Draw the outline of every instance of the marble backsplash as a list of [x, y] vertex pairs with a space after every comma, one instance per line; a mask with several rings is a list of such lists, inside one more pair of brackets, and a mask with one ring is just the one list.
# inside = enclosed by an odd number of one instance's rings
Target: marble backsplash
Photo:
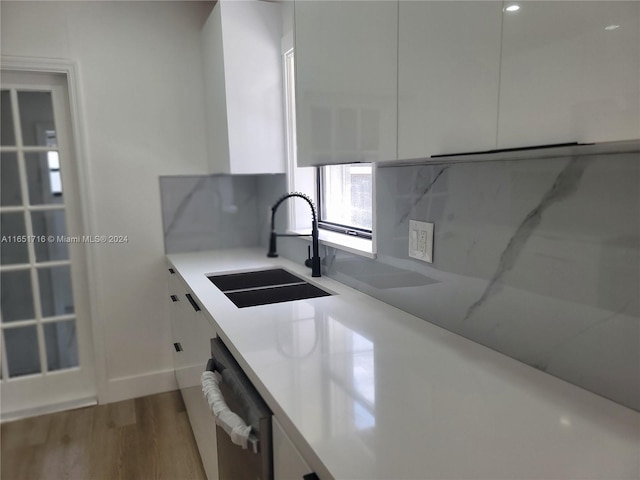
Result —
[[[376, 188], [378, 257], [372, 260], [323, 246], [324, 274], [394, 306], [560, 378], [640, 411], [640, 153], [582, 157], [387, 167], [377, 169]], [[434, 264], [428, 264], [408, 257], [409, 219], [435, 223]], [[300, 262], [307, 252], [300, 239], [283, 239], [278, 248], [283, 255]]]
[[286, 177], [282, 175], [234, 175], [184, 176], [166, 176], [160, 178], [160, 189], [164, 235], [165, 253], [191, 252], [217, 249], [264, 246], [266, 251], [268, 240], [270, 213], [269, 206], [286, 191]]

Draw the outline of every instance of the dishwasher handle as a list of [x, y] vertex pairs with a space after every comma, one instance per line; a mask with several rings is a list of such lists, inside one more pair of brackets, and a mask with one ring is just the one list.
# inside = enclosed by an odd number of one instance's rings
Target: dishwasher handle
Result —
[[247, 449], [250, 445], [253, 452], [257, 454], [259, 451], [259, 440], [251, 431], [252, 428], [238, 415], [230, 410], [223, 396], [219, 386], [220, 379], [214, 371], [215, 367], [214, 359], [210, 359], [207, 365], [207, 370], [201, 375], [201, 381], [203, 394], [215, 418], [216, 422], [230, 437], [233, 443]]

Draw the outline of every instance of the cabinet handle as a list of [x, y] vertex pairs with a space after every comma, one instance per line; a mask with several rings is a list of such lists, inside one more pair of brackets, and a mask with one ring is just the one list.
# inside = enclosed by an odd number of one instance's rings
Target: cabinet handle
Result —
[[178, 297], [175, 295], [171, 295], [170, 297], [173, 302], [175, 302], [179, 301]]
[[303, 480], [319, 480], [319, 478], [316, 473], [310, 473], [303, 476]]
[[183, 349], [180, 343], [175, 343], [173, 344], [176, 351], [176, 352], [180, 352], [184, 350]]
[[191, 294], [185, 294], [186, 297], [196, 312], [201, 310], [199, 306], [192, 297]]
[[171, 274], [175, 274], [175, 272], [173, 268], [169, 268], [168, 270], [170, 273]]

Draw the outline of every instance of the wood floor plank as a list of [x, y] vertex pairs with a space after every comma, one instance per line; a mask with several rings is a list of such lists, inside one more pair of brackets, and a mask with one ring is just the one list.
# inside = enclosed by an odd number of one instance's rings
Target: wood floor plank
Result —
[[122, 445], [120, 429], [106, 429], [95, 434], [92, 438], [89, 450], [90, 460], [86, 478], [93, 480], [115, 480], [121, 477], [116, 474], [120, 469], [119, 458], [122, 449], [127, 449], [130, 447]]
[[164, 455], [161, 459], [161, 470], [164, 474], [162, 478], [169, 480], [181, 477], [179, 475], [185, 475], [189, 478], [199, 478], [200, 475], [205, 475], [202, 471], [202, 464], [189, 422], [186, 410], [183, 402], [180, 396], [171, 395], [162, 399], [166, 404], [166, 409], [172, 409], [175, 413], [172, 417], [171, 421], [161, 423], [162, 432], [159, 436], [160, 441], [159, 446], [159, 451], [171, 451], [176, 449], [180, 449], [182, 445], [189, 444], [194, 446], [185, 450], [185, 454], [178, 458], [170, 459]]
[[139, 457], [136, 464], [144, 467], [144, 471], [148, 473], [152, 478], [159, 478], [158, 470], [160, 461], [159, 442], [159, 436], [162, 432], [160, 426], [161, 418], [158, 413], [159, 402], [162, 402], [164, 394], [160, 394], [152, 400], [148, 397], [139, 398], [135, 400], [136, 416], [136, 434], [138, 439], [136, 443], [138, 447]]
[[87, 447], [90, 443], [93, 431], [93, 408], [89, 407], [63, 412], [53, 417], [51, 423], [51, 427], [44, 452], [45, 458], [43, 462], [43, 477], [57, 479], [84, 479], [89, 467], [90, 457], [87, 453]]
[[115, 428], [134, 424], [136, 421], [135, 408], [135, 404], [134, 400], [126, 400], [124, 401], [118, 402], [107, 405], [108, 417], [108, 421], [107, 426], [110, 428]]
[[189, 444], [194, 446], [185, 450], [185, 454], [175, 459], [163, 458], [163, 471], [167, 472], [166, 479], [171, 480], [184, 475], [188, 478], [205, 478], [201, 460], [189, 422], [186, 411], [179, 413], [180, 422], [176, 425], [175, 435], [166, 438], [164, 448], [169, 450], [180, 449], [182, 445]]
[[0, 477], [4, 480], [38, 479], [41, 478], [43, 454], [43, 446], [28, 446], [15, 450], [5, 454], [4, 447], [2, 453], [2, 461], [0, 471]]
[[206, 480], [197, 448], [180, 394], [176, 391], [107, 405], [101, 405], [3, 424], [0, 428], [2, 442], [0, 446], [2, 459], [0, 473], [2, 480], [152, 480]]
[[46, 440], [52, 415], [45, 415], [34, 417], [8, 423], [2, 425], [2, 434], [0, 438], [3, 444], [14, 444], [24, 446], [28, 445], [33, 446], [44, 444]]

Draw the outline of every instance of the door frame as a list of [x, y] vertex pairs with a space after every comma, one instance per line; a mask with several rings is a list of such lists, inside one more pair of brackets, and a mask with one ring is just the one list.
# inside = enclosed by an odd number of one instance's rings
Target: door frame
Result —
[[[0, 59], [0, 70], [64, 75], [67, 84], [72, 138], [71, 143], [75, 158], [75, 166], [78, 183], [78, 194], [80, 201], [80, 215], [85, 234], [93, 236], [98, 235], [95, 219], [95, 200], [91, 188], [91, 167], [86, 140], [87, 139], [81, 97], [79, 66], [74, 60], [2, 55]], [[96, 260], [89, 248], [88, 244], [84, 244], [85, 267], [88, 284], [87, 289], [89, 297], [87, 301], [89, 308], [93, 356], [96, 379], [96, 394], [98, 403], [104, 403], [107, 399], [107, 383], [106, 350], [104, 339], [104, 322], [97, 304], [101, 285], [101, 278], [97, 271]], [[67, 407], [59, 405], [57, 409], [62, 409]]]

